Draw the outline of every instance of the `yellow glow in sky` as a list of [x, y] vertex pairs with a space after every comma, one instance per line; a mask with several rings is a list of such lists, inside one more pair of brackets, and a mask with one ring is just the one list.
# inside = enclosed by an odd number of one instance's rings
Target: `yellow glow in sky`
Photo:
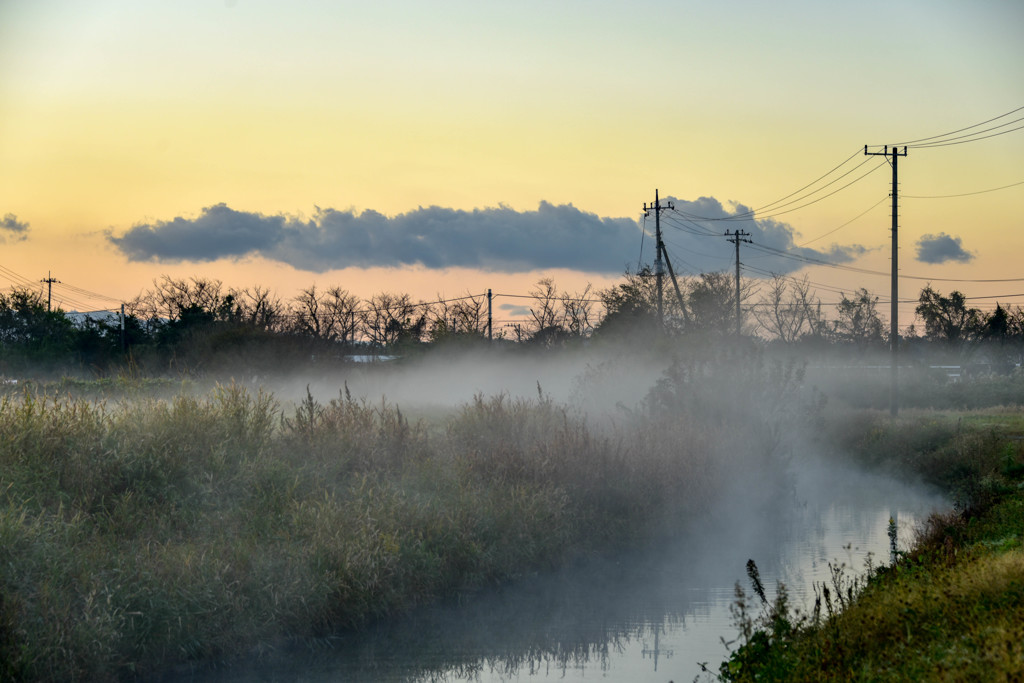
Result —
[[[297, 7], [251, 0], [159, 2], [44, 0], [0, 5], [0, 212], [30, 225], [26, 234], [0, 233], [0, 264], [34, 282], [51, 271], [66, 283], [127, 299], [164, 273], [209, 275], [231, 285], [276, 287], [284, 297], [314, 282], [340, 285], [361, 293], [401, 287], [424, 299], [497, 285], [526, 292], [546, 267], [499, 274], [477, 267], [350, 266], [327, 272], [303, 271], [254, 253], [237, 260], [131, 262], [107, 240], [136, 226], [197, 217], [207, 207], [222, 203], [240, 212], [310, 218], [319, 207], [397, 215], [432, 206], [466, 210], [503, 206], [528, 213], [545, 200], [609, 218], [636, 218], [655, 192], [692, 201], [704, 196], [757, 207], [792, 193], [863, 147], [943, 134], [1024, 106], [1024, 46], [1017, 35], [1024, 19], [1020, 3], [935, 1], [839, 3], [519, 2], [309, 2]], [[1016, 278], [1024, 186], [972, 198], [901, 201], [901, 271], [935, 278]], [[925, 196], [965, 193], [1024, 181], [1024, 130], [965, 145], [915, 151], [901, 161], [900, 192]], [[885, 169], [825, 200], [777, 217], [806, 241], [834, 229], [888, 196], [890, 177]], [[856, 265], [887, 271], [888, 207], [885, 203], [820, 243], [868, 247]], [[914, 242], [940, 232], [960, 238], [970, 262], [914, 263]], [[887, 281], [816, 267], [812, 279], [848, 291], [860, 285], [887, 295]], [[567, 288], [612, 282], [616, 274], [577, 267], [569, 258], [559, 273]], [[981, 295], [1012, 293], [1014, 286], [966, 282], [936, 286]], [[731, 248], [720, 239], [705, 248], [727, 268]], [[691, 253], [673, 253], [674, 261], [717, 264]], [[639, 245], [618, 261], [636, 263]], [[490, 235], [469, 236], [485, 247]]]

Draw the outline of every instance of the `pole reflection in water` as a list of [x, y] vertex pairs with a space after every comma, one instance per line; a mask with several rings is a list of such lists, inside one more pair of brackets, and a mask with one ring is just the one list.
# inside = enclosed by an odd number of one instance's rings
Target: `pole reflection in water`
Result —
[[813, 602], [813, 584], [829, 580], [829, 563], [843, 563], [848, 574], [860, 573], [868, 560], [878, 565], [889, 557], [889, 521], [893, 512], [899, 512], [900, 540], [910, 538], [914, 523], [943, 502], [891, 483], [835, 473], [835, 486], [813, 481], [821, 499], [798, 486], [795, 495], [767, 513], [732, 520], [723, 510], [711, 514], [669, 547], [618, 558], [590, 559], [553, 574], [529, 576], [512, 585], [462, 598], [459, 602], [423, 610], [377, 626], [362, 634], [339, 634], [320, 643], [298, 645], [252, 664], [233, 664], [177, 678], [194, 683], [220, 681], [382, 681], [479, 682], [628, 680], [633, 681], [690, 681], [702, 675], [701, 662], [714, 672], [730, 652], [725, 643], [738, 637], [730, 611], [737, 582], [750, 594], [745, 568], [748, 558], [756, 561], [770, 601], [780, 580], [787, 586], [794, 606], [804, 608]]

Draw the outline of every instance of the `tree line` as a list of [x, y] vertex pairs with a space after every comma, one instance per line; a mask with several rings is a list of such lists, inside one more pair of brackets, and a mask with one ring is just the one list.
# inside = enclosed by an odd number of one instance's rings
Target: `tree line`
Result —
[[[264, 364], [341, 358], [366, 353], [406, 354], [425, 349], [481, 344], [490, 339], [499, 344], [547, 348], [644, 338], [710, 340], [735, 336], [737, 290], [732, 276], [719, 272], [683, 277], [679, 283], [662, 282], [661, 297], [653, 270], [648, 267], [625, 273], [620, 283], [603, 290], [561, 291], [552, 279], [540, 279], [527, 295], [528, 314], [517, 322], [490, 326], [487, 295], [473, 294], [430, 302], [415, 300], [410, 294], [382, 292], [363, 300], [340, 287], [317, 288], [314, 284], [286, 301], [261, 286], [234, 290], [215, 279], [161, 277], [152, 287], [125, 305], [125, 314], [84, 317], [49, 308], [41, 292], [16, 287], [0, 295], [0, 373], [11, 375], [32, 368], [66, 369], [72, 367], [101, 370], [130, 361], [153, 371], [210, 369], [226, 366], [252, 367]], [[879, 298], [863, 288], [831, 305], [822, 304], [807, 280], [778, 276], [765, 280], [742, 279], [739, 289], [742, 336], [767, 345], [813, 351], [840, 348], [862, 354], [889, 346], [887, 326], [878, 306]], [[929, 285], [920, 290], [914, 323], [899, 342], [913, 352], [939, 352], [948, 358], [983, 352], [996, 364], [1019, 364], [1024, 346], [1024, 309], [999, 305], [989, 313], [970, 307], [962, 293], [941, 294]]]

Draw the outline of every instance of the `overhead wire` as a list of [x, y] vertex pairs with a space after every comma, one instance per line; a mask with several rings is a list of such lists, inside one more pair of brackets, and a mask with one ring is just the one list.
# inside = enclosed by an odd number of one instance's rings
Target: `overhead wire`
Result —
[[[996, 137], [1024, 129], [1024, 124], [1014, 128], [982, 136], [962, 136], [945, 141], [913, 146], [906, 146], [912, 149], [924, 149], [949, 146], [969, 143]], [[1024, 120], [1023, 118], [1013, 122], [1013, 123]], [[970, 138], [968, 139], [960, 139], [962, 138]]]
[[679, 215], [672, 215], [674, 211], [670, 210], [665, 217], [665, 221], [672, 227], [678, 230], [702, 237], [721, 237], [722, 233], [700, 225], [685, 217], [683, 213], [674, 212]]
[[[781, 257], [817, 265], [855, 272], [863, 274], [890, 277], [892, 273], [833, 263], [807, 256], [793, 254], [754, 242], [750, 247], [763, 250]], [[906, 274], [901, 273], [897, 276], [902, 279], [931, 282], [978, 283], [995, 283], [1024, 282], [1024, 278], [1001, 278], [987, 279], [965, 278], [947, 278]]]
[[647, 213], [645, 212], [642, 219], [640, 253], [638, 259], [637, 268], [638, 272], [641, 268], [643, 256], [644, 239], [646, 234], [646, 227]]
[[70, 290], [81, 295], [100, 300], [104, 300], [114, 302], [120, 304], [123, 300], [94, 292], [66, 283], [54, 283], [57, 284], [62, 288]]
[[[779, 204], [813, 186], [839, 169], [861, 153], [859, 149], [857, 151], [827, 172], [800, 188], [776, 200], [747, 211], [725, 217], [706, 217], [689, 214], [683, 214], [690, 218], [702, 220], [742, 220], [753, 217], [758, 213], [769, 209], [773, 207], [778, 208]], [[834, 180], [823, 187], [784, 205], [784, 206], [816, 193], [836, 181]], [[856, 168], [839, 177], [846, 176]]]
[[[802, 209], [817, 203], [834, 195], [841, 191], [846, 189], [872, 174], [880, 168], [886, 165], [888, 161], [883, 161], [856, 178], [850, 182], [823, 196], [796, 207], [782, 211], [771, 212], [767, 214], [758, 216], [759, 219], [764, 219], [786, 214]], [[856, 167], [854, 170], [864, 165], [865, 162]], [[812, 196], [809, 193], [805, 198]]]
[[[774, 210], [762, 215], [750, 211], [721, 217], [707, 217], [683, 212], [676, 210], [679, 214], [688, 219], [712, 222], [746, 220], [761, 220], [794, 212], [815, 204], [836, 194], [859, 182], [887, 164], [887, 160], [880, 162], [863, 174], [846, 184], [826, 194], [798, 206], [783, 210]], [[851, 170], [827, 184], [790, 202], [777, 206], [778, 209], [808, 198], [837, 182], [870, 161], [870, 159], [866, 159]]]
[[1, 265], [0, 266], [0, 276], [2, 276], [6, 279], [17, 285], [34, 288], [38, 283], [23, 276]]
[[[787, 275], [778, 274], [771, 271], [753, 266], [745, 265], [745, 269], [765, 275], [769, 277], [781, 277], [787, 280], [797, 283], [802, 283], [804, 280]], [[828, 285], [810, 280], [807, 280], [807, 283], [824, 290], [839, 294], [845, 294], [848, 290], [845, 288], [832, 285]]]
[[[941, 134], [918, 139], [899, 142], [892, 146], [918, 146], [918, 143], [943, 142], [941, 139], [951, 139], [950, 136], [979, 127], [1017, 113], [1024, 110], [1024, 106], [1022, 106], [995, 117], [986, 120], [975, 124]], [[869, 145], [873, 147], [883, 147], [883, 145]], [[1002, 124], [996, 128], [1004, 126], [1009, 124]]]
[[972, 192], [956, 194], [940, 195], [914, 195], [900, 194], [900, 198], [923, 199], [939, 199], [963, 197], [984, 194], [998, 191], [1022, 185], [1024, 185], [1024, 181], [1021, 181], [994, 188]]
[[809, 244], [813, 243], [838, 231], [854, 222], [868, 213], [884, 202], [889, 200], [891, 196], [886, 196], [861, 213], [837, 227], [810, 240], [805, 241], [798, 245], [798, 247], [804, 247]]
[[818, 178], [786, 196], [768, 204], [763, 205], [760, 207], [751, 211], [751, 214], [766, 210], [814, 185], [830, 175], [860, 154], [859, 148], [856, 152], [839, 164]]
[[[716, 260], [732, 261], [731, 255], [722, 253], [721, 255], [711, 254], [695, 251], [693, 249], [685, 248], [678, 244], [670, 240], [663, 238], [663, 241], [675, 247], [689, 255], [693, 255]], [[673, 261], [674, 263], [677, 259], [673, 256]], [[699, 273], [701, 269], [694, 269]], [[718, 237], [722, 237], [722, 235], [717, 235]]]

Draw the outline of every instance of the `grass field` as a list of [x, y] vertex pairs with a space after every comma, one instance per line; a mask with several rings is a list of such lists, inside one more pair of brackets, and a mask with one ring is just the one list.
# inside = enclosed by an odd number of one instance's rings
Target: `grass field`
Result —
[[[834, 666], [848, 677], [891, 675], [873, 661], [925, 652], [919, 671], [983, 654], [1005, 670], [1021, 655], [1011, 647], [1014, 624], [1023, 622], [1019, 591], [1021, 441], [1024, 419], [1016, 410], [987, 408], [984, 412], [906, 412], [898, 421], [871, 410], [833, 406], [801, 384], [798, 367], [732, 355], [719, 362], [676, 362], [652, 388], [644, 404], [597, 422], [542, 394], [529, 399], [481, 395], [459, 406], [417, 407], [416, 419], [391, 402], [354, 400], [344, 388], [331, 400], [290, 400], [230, 383], [202, 389], [193, 383], [131, 377], [11, 388], [0, 397], [0, 681], [120, 680], [151, 676], [180, 664], [258, 654], [279, 644], [317, 638], [458, 594], [467, 594], [589, 555], [637, 547], [674, 534], [741, 474], [771, 493], [786, 490], [787, 434], [798, 433], [845, 462], [941, 486], [960, 504], [954, 515], [935, 520], [917, 550], [859, 584], [839, 576], [814, 615], [792, 614], [776, 601], [759, 607], [752, 599], [739, 622], [748, 643], [722, 670], [727, 678], [814, 676], [813, 666]], [[960, 615], [978, 620], [968, 643], [939, 632], [934, 624], [957, 624]], [[917, 602], [880, 607], [853, 623], [859, 609], [885, 590]]]
[[169, 399], [133, 395], [127, 400], [98, 400], [25, 391], [0, 398], [0, 680], [116, 680], [155, 673], [176, 664], [255, 652], [286, 639], [313, 638], [460, 592], [472, 591], [559, 564], [579, 554], [602, 552], [671, 533], [668, 521], [691, 514], [705, 503], [724, 474], [715, 463], [714, 432], [680, 416], [670, 421], [639, 413], [617, 426], [594, 429], [580, 416], [541, 395], [532, 400], [485, 396], [424, 421], [410, 421], [396, 405], [358, 401], [344, 393], [324, 404], [310, 397], [284, 410], [272, 395], [227, 385], [201, 395], [183, 392]]

